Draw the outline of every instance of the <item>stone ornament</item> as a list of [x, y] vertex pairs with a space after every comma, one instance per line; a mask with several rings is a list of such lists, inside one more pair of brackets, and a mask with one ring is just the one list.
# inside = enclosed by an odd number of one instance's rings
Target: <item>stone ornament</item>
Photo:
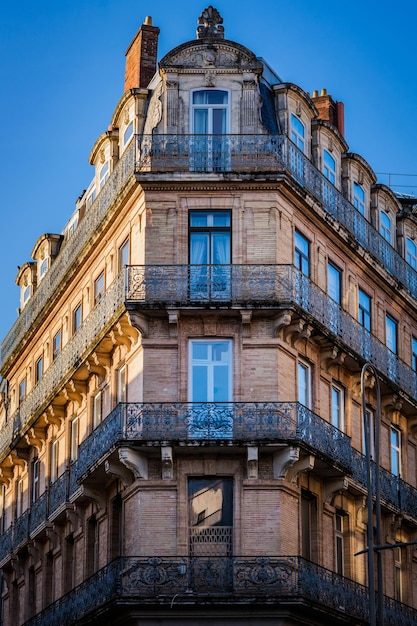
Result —
[[197, 36], [198, 39], [224, 39], [224, 34], [223, 19], [217, 9], [210, 5], [209, 7], [204, 10], [198, 19]]

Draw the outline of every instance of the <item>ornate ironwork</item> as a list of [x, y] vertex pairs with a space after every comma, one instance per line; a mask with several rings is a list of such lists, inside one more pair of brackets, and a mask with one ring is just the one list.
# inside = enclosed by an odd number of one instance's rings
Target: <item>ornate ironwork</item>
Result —
[[[218, 266], [204, 265], [152, 266], [131, 266], [127, 269], [126, 302], [127, 306], [150, 308], [157, 306], [179, 306], [225, 305], [295, 308], [303, 315], [314, 321], [324, 333], [334, 338], [336, 342], [350, 353], [355, 353], [357, 358], [372, 363], [380, 373], [417, 402], [417, 373], [387, 348], [380, 340], [359, 324], [357, 320], [347, 312], [306, 276], [293, 266], [287, 265], [222, 265]], [[199, 273], [203, 278], [196, 288], [196, 277]], [[218, 279], [221, 274], [223, 283]]]
[[21, 403], [18, 409], [9, 420], [14, 424], [0, 434], [0, 457], [8, 450], [12, 441], [21, 435], [21, 431], [43, 410], [52, 393], [56, 393], [70, 376], [82, 359], [85, 354], [103, 333], [110, 328], [119, 314], [124, 302], [125, 280], [125, 274], [123, 270], [113, 283], [108, 288], [96, 306], [86, 318], [74, 335], [68, 342], [57, 357], [50, 365], [42, 377]]
[[[228, 172], [261, 171], [274, 173], [288, 171], [296, 181], [315, 196], [321, 203], [326, 212], [351, 232], [357, 242], [374, 256], [388, 273], [398, 279], [414, 297], [417, 297], [417, 273], [401, 256], [341, 193], [289, 139], [282, 135], [232, 135], [210, 136], [182, 135], [145, 135], [138, 138], [138, 157], [136, 168], [137, 173], [154, 172], [167, 173], [171, 171]], [[210, 156], [214, 152], [214, 158]]]
[[[330, 612], [335, 622], [345, 623], [347, 615], [357, 623], [365, 625], [369, 619], [368, 602], [368, 591], [366, 587], [297, 556], [209, 557], [120, 557], [111, 563], [27, 622], [25, 626], [69, 626], [77, 623], [99, 608], [120, 606], [125, 602], [135, 601], [153, 603], [160, 607], [171, 605], [174, 598], [176, 605], [188, 603], [191, 597], [194, 605], [206, 604], [208, 600], [221, 598], [222, 604], [228, 606], [247, 604], [248, 600], [256, 596], [257, 606], [264, 601], [270, 606], [273, 601], [285, 600], [288, 610], [303, 602], [307, 602], [313, 615], [315, 610]], [[417, 610], [388, 598], [384, 598], [384, 623], [388, 626], [413, 626], [417, 621]]]
[[79, 256], [83, 249], [95, 232], [100, 230], [100, 225], [108, 215], [111, 208], [115, 209], [114, 202], [120, 192], [134, 172], [135, 150], [135, 142], [131, 143], [120, 159], [102, 190], [86, 213], [73, 234], [63, 245], [58, 256], [38, 286], [34, 294], [27, 303], [2, 343], [1, 348], [1, 358], [2, 366], [18, 346], [26, 332], [41, 321], [40, 313], [52, 296], [56, 296], [62, 285], [67, 283], [68, 275], [78, 264]]
[[38, 497], [31, 505], [30, 509], [29, 522], [29, 534], [33, 533], [41, 524], [45, 522], [47, 518], [48, 506], [48, 495], [46, 491]]
[[26, 510], [23, 514], [14, 521], [13, 528], [13, 548], [15, 549], [25, 541], [29, 535], [29, 510]]
[[53, 514], [58, 508], [64, 504], [67, 500], [69, 477], [68, 469], [55, 481], [50, 485], [49, 492], [49, 515]]

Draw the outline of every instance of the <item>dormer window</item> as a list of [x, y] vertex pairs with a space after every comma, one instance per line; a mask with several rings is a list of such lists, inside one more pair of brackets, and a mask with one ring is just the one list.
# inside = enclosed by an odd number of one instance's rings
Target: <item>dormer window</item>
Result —
[[305, 152], [305, 129], [304, 125], [300, 120], [295, 114], [291, 113], [291, 122], [290, 137], [292, 142], [303, 152]]
[[123, 144], [125, 147], [130, 140], [133, 135], [133, 121], [131, 121], [126, 128], [123, 135]]
[[78, 212], [77, 214], [73, 216], [68, 224], [67, 229], [67, 237], [68, 239], [72, 236], [76, 229], [78, 225]]
[[96, 197], [96, 190], [95, 185], [90, 192], [87, 197], [86, 205], [87, 209], [91, 206], [94, 201]]
[[39, 277], [41, 280], [46, 273], [48, 269], [48, 259], [46, 258], [41, 261], [39, 272]]
[[108, 179], [110, 174], [109, 169], [109, 163], [107, 160], [102, 167], [101, 166], [99, 177], [99, 189], [101, 190]]
[[23, 304], [26, 304], [29, 299], [31, 295], [31, 287], [29, 284], [28, 286], [24, 288], [23, 293], [22, 300], [23, 298]]
[[192, 110], [191, 121], [192, 125], [191, 132], [195, 134], [213, 134], [217, 135], [226, 134], [228, 130], [228, 92], [223, 90], [212, 89], [208, 90], [200, 90], [192, 92]]
[[406, 242], [406, 259], [407, 263], [409, 263], [413, 269], [417, 269], [417, 247], [413, 240], [407, 237]]
[[392, 228], [391, 219], [385, 211], [381, 210], [380, 213], [380, 232], [382, 236], [388, 243], [392, 244]]
[[353, 204], [356, 209], [363, 215], [365, 215], [365, 193], [363, 187], [358, 183], [354, 181], [353, 184]]
[[335, 184], [336, 174], [336, 164], [335, 160], [327, 150], [323, 150], [323, 173], [326, 178], [333, 184]]

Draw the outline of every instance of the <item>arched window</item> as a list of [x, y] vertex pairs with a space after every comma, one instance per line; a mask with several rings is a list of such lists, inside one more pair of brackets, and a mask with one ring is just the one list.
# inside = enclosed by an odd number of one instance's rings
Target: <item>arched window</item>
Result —
[[388, 243], [392, 244], [392, 228], [391, 219], [385, 211], [381, 210], [380, 213], [380, 232], [382, 236]]
[[335, 184], [336, 172], [336, 164], [335, 160], [327, 150], [323, 150], [323, 173], [326, 178], [333, 184]]
[[406, 261], [415, 269], [417, 269], [417, 247], [413, 240], [407, 237], [406, 242]]
[[353, 204], [356, 209], [363, 215], [365, 215], [365, 193], [363, 188], [358, 182], [353, 182]]
[[290, 137], [294, 144], [303, 152], [305, 152], [305, 129], [304, 124], [300, 121], [298, 117], [292, 113], [291, 116], [291, 120]]

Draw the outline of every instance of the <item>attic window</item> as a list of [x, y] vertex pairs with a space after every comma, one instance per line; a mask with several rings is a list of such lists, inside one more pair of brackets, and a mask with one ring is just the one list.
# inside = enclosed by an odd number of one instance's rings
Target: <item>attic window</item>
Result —
[[23, 292], [23, 303], [26, 304], [30, 297], [31, 293], [31, 287], [30, 285], [26, 287]]
[[46, 258], [42, 260], [40, 267], [39, 274], [40, 278], [42, 278], [46, 273], [48, 269], [48, 259]]
[[108, 179], [109, 177], [109, 162], [107, 161], [102, 167], [100, 171], [100, 174], [99, 179], [100, 177], [99, 185], [100, 191]]
[[126, 128], [124, 132], [123, 139], [123, 143], [125, 147], [133, 135], [133, 121], [131, 121]]

